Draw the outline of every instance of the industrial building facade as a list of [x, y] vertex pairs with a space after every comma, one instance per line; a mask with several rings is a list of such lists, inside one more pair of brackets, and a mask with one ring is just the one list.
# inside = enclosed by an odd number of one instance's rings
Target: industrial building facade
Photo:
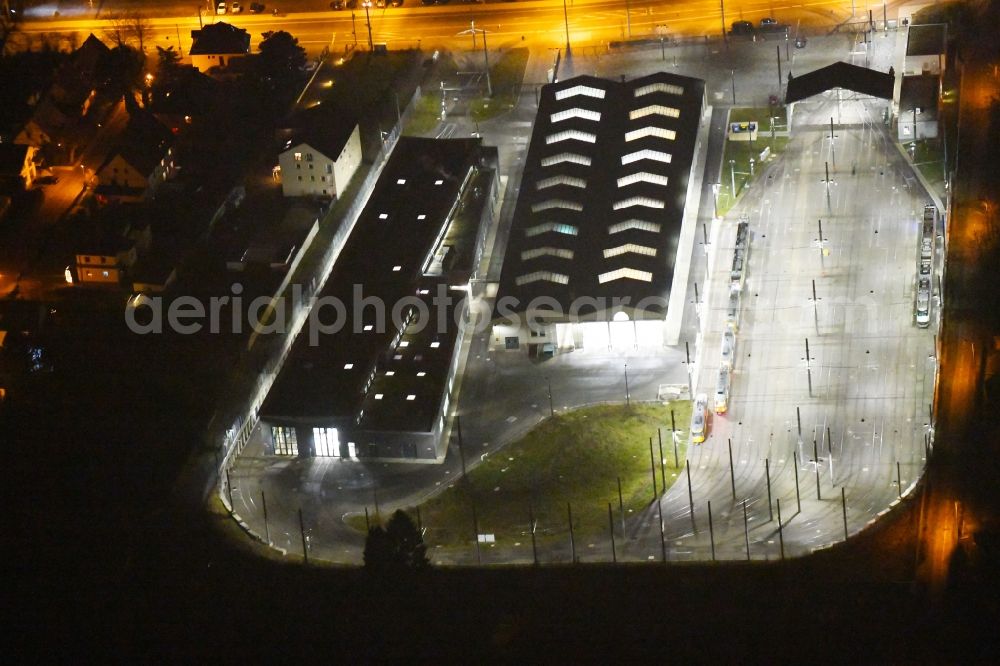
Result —
[[499, 204], [496, 173], [497, 149], [482, 146], [480, 139], [442, 140], [401, 137], [313, 307], [325, 309], [316, 319], [327, 324], [341, 316], [340, 329], [301, 333], [259, 413], [270, 452], [279, 455], [380, 459], [442, 459], [446, 450], [449, 408], [453, 404], [466, 327], [461, 326], [470, 285], [482, 256], [487, 230]]
[[668, 317], [681, 317], [688, 261], [676, 272], [678, 255], [690, 255], [693, 233], [682, 234], [685, 223], [693, 229], [694, 215], [685, 216], [699, 136], [705, 118], [705, 86], [701, 80], [663, 72], [626, 82], [583, 76], [544, 86], [524, 170], [496, 301], [492, 342], [493, 349], [527, 349], [529, 354], [554, 353], [559, 349], [661, 347], [669, 342], [663, 334]]

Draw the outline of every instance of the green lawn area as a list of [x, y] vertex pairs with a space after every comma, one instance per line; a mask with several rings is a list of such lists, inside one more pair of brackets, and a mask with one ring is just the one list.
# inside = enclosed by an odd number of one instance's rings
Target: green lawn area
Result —
[[441, 105], [440, 95], [432, 93], [424, 94], [418, 99], [414, 99], [411, 103], [413, 107], [410, 117], [403, 131], [403, 135], [414, 136], [422, 136], [431, 133], [439, 122]]
[[[653, 499], [648, 438], [653, 437], [657, 459], [659, 455], [657, 428], [662, 428], [667, 487], [682, 473], [686, 454], [686, 434], [678, 439], [678, 458], [681, 468], [675, 468], [670, 429], [672, 408], [679, 434], [690, 421], [691, 402], [677, 401], [667, 404], [603, 405], [576, 410], [548, 419], [519, 440], [494, 453], [469, 472], [465, 482], [459, 481], [419, 507], [427, 544], [451, 546], [472, 542], [472, 499], [474, 494], [480, 533], [494, 533], [498, 544], [530, 540], [528, 510], [530, 501], [537, 521], [537, 538], [541, 541], [567, 533], [567, 502], [573, 506], [574, 530], [580, 538], [608, 531], [607, 503], [611, 501], [616, 521], [620, 521], [617, 480], [620, 476], [626, 516], [638, 515]], [[364, 529], [364, 516], [350, 520], [354, 528]], [[657, 489], [662, 492], [660, 470], [657, 460]]]
[[914, 163], [929, 183], [939, 183], [944, 180], [943, 163], [943, 150], [941, 142], [936, 139], [923, 139], [915, 142], [909, 141], [900, 142]]
[[776, 130], [783, 131], [787, 129], [787, 116], [784, 104], [773, 107], [737, 107], [732, 109], [730, 113], [730, 122], [739, 122], [758, 121], [758, 133], [770, 132], [771, 126], [771, 118], [774, 117]]
[[[772, 155], [780, 154], [785, 148], [790, 139], [778, 136], [772, 141], [770, 134], [758, 131], [758, 139], [752, 142], [726, 140], [720, 177], [720, 185], [718, 199], [718, 214], [723, 217], [734, 204], [737, 196], [752, 180], [750, 173], [750, 162], [751, 156], [755, 161], [754, 178], [761, 173], [759, 160], [760, 154], [765, 148], [770, 147]], [[735, 195], [733, 189], [733, 172], [735, 172]], [[731, 159], [734, 163], [730, 164]]]
[[470, 106], [470, 116], [477, 122], [487, 120], [508, 111], [514, 107], [519, 96], [525, 68], [528, 58], [528, 48], [516, 48], [505, 51], [497, 62], [490, 67], [491, 80], [494, 94], [492, 98], [485, 97], [473, 100]]

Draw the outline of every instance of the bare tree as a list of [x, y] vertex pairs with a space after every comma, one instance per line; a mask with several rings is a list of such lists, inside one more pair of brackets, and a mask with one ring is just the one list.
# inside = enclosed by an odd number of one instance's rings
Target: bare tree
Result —
[[109, 25], [104, 32], [106, 37], [117, 46], [124, 46], [133, 41], [137, 42], [139, 51], [145, 52], [145, 42], [151, 35], [153, 27], [145, 15], [138, 12], [119, 12], [108, 16]]

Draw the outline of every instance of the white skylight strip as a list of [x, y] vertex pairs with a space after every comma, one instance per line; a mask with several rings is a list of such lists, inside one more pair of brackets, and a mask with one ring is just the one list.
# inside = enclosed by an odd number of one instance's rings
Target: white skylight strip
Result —
[[559, 284], [568, 284], [569, 277], [566, 275], [549, 271], [538, 271], [520, 276], [515, 279], [515, 283], [519, 286], [538, 281], [547, 281]]
[[608, 231], [609, 235], [633, 229], [655, 233], [660, 233], [661, 229], [661, 225], [653, 222], [635, 219], [634, 218], [608, 226]]
[[551, 114], [550, 118], [550, 122], [555, 123], [570, 119], [577, 118], [598, 122], [601, 120], [601, 112], [575, 107], [574, 108], [561, 111]]
[[655, 185], [668, 186], [668, 177], [662, 175], [645, 172], [637, 172], [617, 179], [617, 184], [619, 188], [626, 187], [641, 181]]
[[550, 199], [545, 201], [532, 205], [532, 212], [541, 212], [547, 210], [556, 208], [577, 211], [582, 211], [583, 207], [581, 203], [560, 199]]
[[616, 270], [600, 274], [598, 277], [600, 284], [621, 279], [632, 279], [647, 282], [652, 282], [652, 273], [630, 268], [621, 268]]
[[661, 200], [651, 198], [651, 197], [636, 196], [618, 201], [613, 204], [613, 208], [617, 210], [637, 206], [641, 206], [651, 208], [661, 209], [665, 208], [665, 202]]
[[684, 91], [683, 87], [661, 82], [657, 82], [636, 88], [634, 92], [634, 97], [638, 97], [657, 92], [661, 92], [676, 95], [683, 95]]
[[675, 108], [661, 105], [650, 105], [629, 112], [629, 116], [630, 120], [635, 120], [650, 115], [661, 115], [673, 118], [679, 118], [679, 110]]
[[565, 185], [582, 189], [586, 188], [586, 181], [581, 178], [565, 175], [559, 175], [546, 178], [541, 180], [536, 183], [536, 189], [540, 190], [559, 185]]
[[619, 256], [623, 254], [630, 253], [648, 256], [656, 256], [657, 252], [656, 248], [632, 243], [628, 243], [617, 247], [604, 249], [603, 254], [605, 259]]
[[672, 160], [671, 154], [655, 150], [646, 149], [634, 152], [622, 156], [621, 161], [623, 166], [643, 159], [648, 159], [669, 164]]
[[605, 95], [605, 90], [584, 85], [578, 85], [555, 92], [555, 100], [561, 100], [580, 95], [587, 96], [600, 99], [604, 99]]
[[522, 251], [521, 256], [522, 261], [526, 261], [540, 257], [550, 256], [567, 259], [572, 259], [574, 255], [573, 251], [568, 249], [546, 246]]
[[639, 129], [630, 131], [625, 134], [625, 138], [626, 142], [637, 140], [648, 136], [652, 136], [669, 140], [675, 140], [676, 136], [676, 131], [658, 127], [648, 126]]
[[531, 237], [543, 234], [549, 232], [559, 233], [565, 235], [576, 236], [578, 233], [578, 228], [572, 225], [550, 222], [546, 222], [541, 224], [526, 228], [525, 233], [526, 237]]
[[546, 144], [552, 144], [567, 140], [577, 140], [592, 144], [596, 142], [597, 136], [593, 133], [585, 132], [578, 130], [572, 129], [559, 132], [546, 136]]
[[591, 166], [591, 157], [574, 153], [565, 152], [541, 159], [541, 165], [544, 167], [559, 164], [565, 162], [569, 162], [586, 166]]

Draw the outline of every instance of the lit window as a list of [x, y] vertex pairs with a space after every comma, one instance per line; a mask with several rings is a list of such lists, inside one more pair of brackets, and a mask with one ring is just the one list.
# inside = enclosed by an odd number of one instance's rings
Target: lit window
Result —
[[525, 229], [525, 233], [526, 237], [531, 237], [549, 232], [554, 232], [566, 235], [576, 236], [578, 233], [578, 228], [574, 226], [566, 224], [559, 224], [552, 222], [545, 222]]
[[388, 214], [386, 213], [380, 213], [379, 215], [379, 219], [384, 220], [388, 218]]
[[676, 136], [676, 131], [658, 127], [648, 126], [640, 129], [630, 131], [625, 134], [625, 138], [626, 142], [637, 140], [645, 137], [650, 136], [671, 140], [675, 140]]
[[515, 279], [515, 283], [519, 286], [538, 281], [547, 281], [559, 284], [568, 284], [569, 279], [567, 275], [562, 274], [549, 271], [538, 271], [519, 276]]
[[440, 179], [439, 179], [435, 181], [435, 185], [439, 186], [444, 184], [444, 180]]
[[393, 272], [400, 272], [402, 267], [399, 265], [397, 265], [392, 268]]
[[394, 376], [395, 372], [396, 371], [388, 370], [390, 371], [386, 371], [385, 374], [387, 376]]
[[301, 152], [298, 152], [294, 153], [294, 160], [298, 162], [303, 160], [302, 159], [302, 154]]
[[426, 219], [426, 215], [424, 214], [420, 214], [417, 216], [417, 220], [422, 220]]
[[376, 393], [374, 397], [375, 400], [382, 400], [383, 398], [383, 394], [381, 393]]
[[431, 292], [427, 289], [421, 289], [417, 291], [419, 292], [418, 293], [422, 295], [427, 295]]
[[550, 121], [554, 123], [573, 118], [579, 118], [594, 121], [600, 121], [601, 117], [600, 112], [579, 108], [573, 108], [555, 113], [550, 115]]
[[582, 211], [583, 207], [580, 203], [558, 199], [551, 199], [543, 202], [532, 205], [532, 212], [539, 212], [554, 208], [558, 208], [578, 211]]
[[660, 233], [661, 227], [659, 224], [647, 221], [635, 219], [631, 219], [608, 226], [608, 234], [614, 234], [633, 229], [655, 233]]
[[416, 395], [414, 394], [408, 394], [406, 398], [407, 401], [412, 401], [416, 399]]
[[542, 166], [550, 166], [566, 162], [589, 166], [591, 165], [591, 157], [574, 153], [564, 152], [556, 155], [544, 158], [540, 161]]
[[573, 251], [568, 249], [551, 247], [546, 246], [522, 251], [521, 256], [522, 261], [527, 261], [538, 257], [547, 256], [552, 256], [567, 259], [572, 259], [574, 255]]
[[540, 190], [559, 185], [565, 185], [582, 189], [586, 188], [586, 182], [584, 179], [565, 175], [560, 175], [543, 179], [536, 183], [536, 189]]
[[352, 363], [348, 363], [344, 365], [344, 369], [347, 370], [353, 369], [354, 365]]
[[621, 161], [623, 165], [629, 164], [640, 160], [647, 159], [667, 164], [671, 163], [672, 158], [671, 154], [660, 151], [647, 149], [627, 154], [622, 156]]
[[546, 136], [546, 144], [552, 144], [567, 140], [576, 140], [591, 143], [596, 143], [597, 134], [576, 130], [565, 130], [561, 132]]
[[409, 346], [409, 341], [402, 341], [399, 343], [399, 347], [401, 348], [405, 348]]
[[645, 172], [638, 172], [618, 179], [617, 184], [619, 188], [628, 186], [638, 182], [645, 182], [655, 185], [668, 186], [668, 178], [662, 175]]
[[417, 373], [417, 377], [422, 377], [426, 376], [426, 372], [422, 371], [421, 371]]
[[430, 343], [430, 347], [433, 348], [439, 348], [440, 346], [440, 342], [435, 341]]
[[605, 90], [583, 85], [577, 85], [555, 92], [555, 100], [563, 100], [574, 96], [581, 95], [602, 99], [605, 97]]
[[605, 259], [628, 253], [633, 253], [648, 256], [654, 256], [658, 253], [655, 248], [631, 243], [630, 243], [613, 248], [603, 249], [603, 255]]
[[623, 268], [598, 275], [599, 283], [603, 283], [622, 279], [633, 279], [648, 282], [652, 282], [652, 272], [642, 271], [630, 268]]
[[679, 110], [675, 108], [661, 105], [650, 105], [629, 112], [629, 116], [630, 120], [635, 120], [650, 115], [661, 115], [674, 118], [679, 118]]
[[369, 324], [363, 327], [363, 330], [367, 332], [367, 331], [371, 331], [373, 329], [373, 325]]
[[647, 197], [638, 196], [614, 202], [613, 207], [616, 210], [637, 206], [641, 206], [660, 209], [665, 208], [665, 203], [664, 201]]
[[634, 97], [639, 97], [656, 92], [662, 92], [675, 95], [683, 95], [684, 90], [683, 87], [678, 86], [661, 82], [657, 82], [636, 88], [634, 92]]
[[399, 179], [395, 182], [397, 182], [397, 185], [405, 185], [406, 181], [405, 179]]

